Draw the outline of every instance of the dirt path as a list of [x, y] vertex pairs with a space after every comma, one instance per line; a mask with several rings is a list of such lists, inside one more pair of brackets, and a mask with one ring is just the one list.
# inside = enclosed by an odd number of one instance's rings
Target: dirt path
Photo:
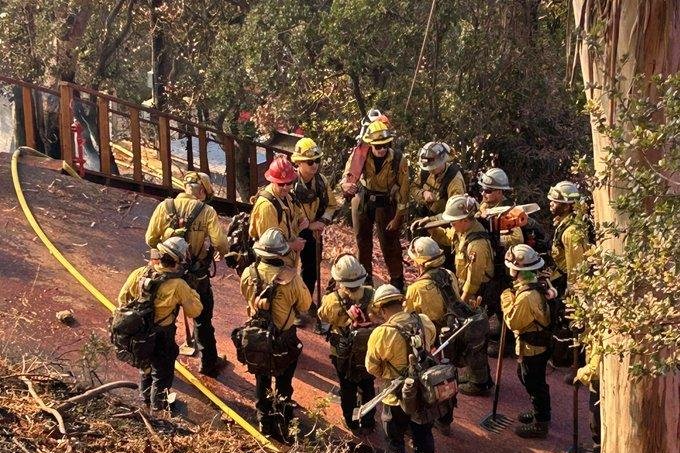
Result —
[[[79, 361], [84, 348], [93, 348], [92, 333], [107, 342], [106, 325], [108, 312], [61, 267], [33, 233], [24, 218], [13, 191], [9, 167], [10, 155], [0, 152], [0, 223], [3, 233], [0, 237], [0, 274], [3, 278], [0, 293], [0, 353], [28, 357], [37, 353], [68, 358], [75, 373], [89, 375]], [[20, 173], [28, 203], [48, 236], [69, 260], [104, 294], [113, 302], [129, 271], [144, 264], [145, 245], [143, 237], [148, 219], [157, 201], [137, 194], [79, 181], [46, 168], [21, 164]], [[508, 428], [500, 434], [490, 434], [479, 427], [478, 422], [490, 409], [492, 399], [460, 396], [451, 438], [435, 435], [439, 451], [515, 452], [560, 452], [571, 444], [571, 402], [572, 388], [562, 383], [564, 370], [554, 370], [548, 377], [551, 388], [553, 417], [551, 433], [547, 439], [526, 441], [518, 438]], [[231, 330], [245, 320], [245, 304], [238, 291], [238, 276], [221, 264], [213, 281], [216, 301], [214, 323], [218, 337], [219, 352], [226, 355], [231, 364], [218, 380], [206, 379], [207, 385], [237, 411], [250, 420], [254, 420], [254, 380], [236, 360], [230, 337]], [[303, 409], [314, 410], [323, 405], [337, 387], [335, 373], [328, 359], [328, 344], [308, 328], [299, 332], [304, 348], [294, 381], [295, 399]], [[529, 406], [529, 399], [517, 378], [513, 359], [505, 365], [499, 411], [512, 417]], [[174, 387], [189, 408], [189, 419], [199, 422], [213, 418], [219, 412], [191, 387], [177, 378]], [[137, 372], [111, 358], [98, 366], [97, 376], [103, 380], [125, 378], [136, 379]], [[580, 429], [585, 444], [589, 445], [586, 394], [581, 390]], [[55, 319], [55, 312], [68, 308], [74, 310], [77, 323], [69, 328]], [[332, 402], [326, 410], [326, 419], [341, 430], [341, 416], [338, 404]], [[382, 447], [381, 430], [366, 440]], [[193, 371], [197, 371], [198, 359], [181, 359]], [[350, 238], [350, 233], [341, 229], [333, 238]]]

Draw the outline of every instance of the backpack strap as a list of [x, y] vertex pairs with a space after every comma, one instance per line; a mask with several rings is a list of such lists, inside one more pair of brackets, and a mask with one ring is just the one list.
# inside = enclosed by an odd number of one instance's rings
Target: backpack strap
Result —
[[200, 214], [204, 208], [205, 207], [205, 203], [201, 202], [199, 202], [193, 209], [190, 213], [185, 220], [184, 224], [184, 228], [188, 231], [190, 230], [191, 226], [196, 219]]
[[170, 228], [175, 229], [179, 229], [179, 219], [173, 198], [166, 198], [164, 201], [167, 214], [170, 220]]
[[445, 170], [439, 190], [439, 195], [440, 199], [448, 199], [448, 187], [451, 182], [456, 176], [460, 171], [460, 166], [456, 163], [450, 163]]
[[[524, 285], [519, 288], [515, 292], [515, 297], [516, 297], [523, 293], [527, 292], [534, 291], [534, 290], [538, 292], [541, 298], [544, 309], [547, 307], [547, 302], [545, 297], [543, 293], [544, 289], [539, 282], [531, 282]], [[544, 330], [548, 330], [550, 326], [546, 326], [542, 324], [535, 319], [532, 322]]]
[[272, 194], [266, 190], [262, 190], [259, 195], [269, 201], [276, 209], [278, 222], [281, 223], [283, 219], [284, 211], [281, 201]]
[[418, 280], [430, 280], [435, 286], [444, 300], [445, 306], [445, 316], [452, 314], [456, 316], [472, 317], [475, 313], [470, 307], [460, 299], [460, 297], [453, 288], [449, 274], [444, 268], [438, 268], [429, 270], [419, 277]]
[[[145, 279], [150, 278], [151, 282], [148, 293], [148, 298], [155, 306], [155, 300], [160, 286], [167, 280], [173, 278], [182, 278], [182, 272], [157, 272], [153, 267], [148, 266], [146, 271], [143, 273], [138, 282], [141, 296], [144, 292], [143, 283]], [[179, 306], [176, 306], [174, 310], [165, 317], [154, 323], [156, 325], [161, 323], [172, 316], [176, 317], [179, 311]]]
[[[384, 324], [384, 326], [396, 329], [405, 341], [408, 349], [409, 348], [416, 353], [416, 357], [418, 357], [421, 351], [425, 351], [425, 346], [426, 340], [423, 326], [419, 315], [412, 311], [409, 315], [409, 320], [407, 324], [410, 329], [408, 330], [402, 326], [394, 324]], [[416, 335], [420, 336], [422, 346], [419, 350], [413, 347], [411, 342], [411, 338]], [[412, 332], [415, 325], [416, 332]]]

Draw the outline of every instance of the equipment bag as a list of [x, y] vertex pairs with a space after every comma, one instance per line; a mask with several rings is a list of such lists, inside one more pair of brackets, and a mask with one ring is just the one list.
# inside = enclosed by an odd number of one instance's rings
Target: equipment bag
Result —
[[455, 406], [455, 400], [457, 392], [457, 369], [449, 363], [440, 363], [425, 348], [425, 334], [419, 315], [412, 313], [406, 326], [389, 325], [397, 330], [410, 348], [415, 360], [410, 359], [410, 364], [405, 374], [415, 382], [411, 388], [402, 389], [400, 404], [404, 412], [408, 414], [415, 423], [422, 424], [431, 423], [445, 415]]
[[[116, 355], [120, 360], [133, 366], [141, 369], [149, 367], [156, 343], [157, 327], [154, 321], [155, 312], [154, 303], [158, 289], [163, 282], [170, 278], [179, 278], [180, 274], [160, 273], [149, 267], [139, 280], [140, 296], [128, 302], [125, 306], [116, 308], [109, 322], [110, 339], [115, 349]], [[177, 309], [167, 317], [177, 315]]]
[[[242, 326], [233, 330], [231, 336], [237, 352], [237, 360], [247, 366], [249, 372], [256, 375], [281, 375], [301, 354], [302, 344], [298, 341], [295, 327], [281, 332], [274, 324], [271, 313], [271, 308], [278, 286], [275, 278], [273, 283], [267, 284], [257, 297], [257, 300], [267, 299], [269, 306], [269, 310], [258, 309], [255, 315]], [[251, 274], [251, 281], [255, 284], [256, 294], [263, 285], [256, 268], [257, 262], [248, 267]], [[293, 310], [292, 306], [284, 325], [288, 322]]]
[[554, 343], [566, 339], [563, 337], [566, 331], [566, 338], [570, 339], [572, 335], [569, 326], [569, 320], [566, 314], [566, 307], [562, 298], [558, 297], [546, 297], [549, 288], [549, 284], [545, 279], [541, 279], [536, 282], [530, 283], [518, 289], [516, 296], [524, 292], [535, 290], [540, 294], [543, 304], [544, 309], [548, 311], [549, 315], [549, 322], [546, 326], [536, 321], [533, 322], [540, 328], [538, 331], [526, 332], [520, 334], [520, 339], [528, 344], [533, 346], [546, 347], [554, 346]]

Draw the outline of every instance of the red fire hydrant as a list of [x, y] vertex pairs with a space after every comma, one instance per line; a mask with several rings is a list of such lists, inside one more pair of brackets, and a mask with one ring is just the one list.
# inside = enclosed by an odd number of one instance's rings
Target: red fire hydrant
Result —
[[77, 148], [77, 154], [73, 161], [76, 165], [80, 176], [83, 177], [85, 173], [84, 168], [85, 161], [83, 148], [84, 144], [84, 140], [82, 135], [83, 131], [83, 127], [77, 119], [74, 120], [70, 127], [75, 136], [75, 140]]

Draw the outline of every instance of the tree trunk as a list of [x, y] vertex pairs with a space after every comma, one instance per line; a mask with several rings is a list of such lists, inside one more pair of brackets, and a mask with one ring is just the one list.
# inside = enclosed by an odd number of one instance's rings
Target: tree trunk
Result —
[[[627, 96], [634, 75], [642, 75], [647, 83], [647, 96], [656, 97], [650, 77], [655, 74], [669, 75], [680, 70], [680, 3], [671, 1], [656, 0], [573, 0], [576, 28], [588, 33], [600, 19], [605, 23], [602, 54], [596, 55], [589, 51], [583, 39], [579, 44], [580, 59], [587, 99], [602, 106], [606, 121], [611, 125], [616, 122], [617, 100], [608, 97], [602, 87], [608, 87], [618, 71], [623, 77], [619, 91]], [[630, 452], [648, 453], [680, 451], [680, 429], [678, 419], [678, 406], [680, 374], [669, 372], [666, 376], [654, 379], [648, 378], [632, 382], [628, 367], [639, 358], [627, 356], [621, 361], [616, 357], [606, 356], [603, 361], [601, 379], [602, 451], [607, 453]], [[626, 219], [610, 207], [610, 201], [618, 196], [621, 190], [611, 185], [593, 193], [596, 222], [613, 221], [625, 225]], [[593, 121], [592, 135], [595, 167], [598, 172], [604, 170], [602, 159], [606, 155], [607, 138], [598, 133]], [[610, 239], [603, 246], [611, 250], [622, 251], [622, 242], [618, 239]], [[657, 162], [663, 155], [660, 149], [657, 156], [646, 156]], [[634, 161], [641, 156], [630, 156]], [[624, 54], [628, 57], [621, 65]]]

